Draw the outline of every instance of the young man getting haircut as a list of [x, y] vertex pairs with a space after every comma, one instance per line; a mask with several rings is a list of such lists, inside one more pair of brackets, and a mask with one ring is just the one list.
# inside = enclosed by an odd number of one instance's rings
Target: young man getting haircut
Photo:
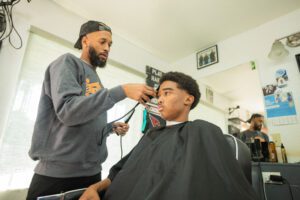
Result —
[[227, 142], [224, 137], [220, 128], [208, 122], [201, 120], [189, 121], [188, 116], [191, 109], [195, 108], [199, 101], [200, 97], [199, 87], [194, 79], [182, 73], [176, 72], [170, 72], [163, 75], [160, 81], [160, 86], [158, 92], [158, 109], [162, 116], [167, 122], [165, 127], [154, 128], [149, 130], [130, 153], [111, 168], [109, 176], [102, 181], [92, 185], [85, 191], [79, 200], [99, 200], [98, 192], [105, 190], [104, 200], [176, 200], [206, 199], [215, 200], [250, 200], [257, 199], [254, 191], [244, 175], [240, 167], [235, 159]]

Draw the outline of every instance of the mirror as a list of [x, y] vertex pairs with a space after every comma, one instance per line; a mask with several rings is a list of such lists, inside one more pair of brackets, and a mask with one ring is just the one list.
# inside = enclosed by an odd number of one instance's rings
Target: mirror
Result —
[[258, 71], [256, 66], [253, 61], [249, 61], [249, 62], [238, 65], [227, 70], [204, 77], [201, 81], [206, 84], [210, 86], [214, 90], [225, 97], [229, 99], [231, 107], [225, 109], [228, 109], [228, 118], [230, 119], [234, 118], [239, 121], [234, 123], [240, 125], [235, 127], [241, 130], [238, 131], [242, 131], [248, 128], [249, 124], [245, 123], [248, 120], [252, 113], [260, 113], [264, 115], [265, 111], [263, 97], [262, 88]]

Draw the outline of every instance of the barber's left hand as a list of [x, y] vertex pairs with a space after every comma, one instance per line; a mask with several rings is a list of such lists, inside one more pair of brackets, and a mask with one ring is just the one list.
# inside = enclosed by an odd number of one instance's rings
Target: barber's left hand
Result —
[[128, 131], [129, 129], [129, 124], [128, 124], [121, 122], [115, 122], [113, 125], [113, 131], [118, 135], [124, 136]]

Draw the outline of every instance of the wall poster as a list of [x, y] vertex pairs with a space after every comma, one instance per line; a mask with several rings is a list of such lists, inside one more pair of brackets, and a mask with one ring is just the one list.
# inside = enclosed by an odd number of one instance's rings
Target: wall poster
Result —
[[275, 82], [267, 85], [262, 88], [264, 96], [265, 105], [266, 109], [267, 117], [272, 123], [274, 125], [284, 125], [297, 123], [297, 115], [292, 92], [288, 89], [288, 77], [286, 69], [278, 69], [275, 74]]
[[[163, 126], [166, 124], [165, 120], [161, 118], [160, 114], [157, 107], [158, 102], [156, 98], [152, 98], [150, 102], [146, 104], [148, 107], [144, 109], [143, 114], [143, 116], [142, 133], [146, 133], [148, 129], [149, 129], [153, 127]], [[146, 75], [147, 75], [146, 79], [146, 83], [147, 85], [155, 88], [156, 90], [159, 86], [159, 81], [160, 79], [164, 73], [161, 71], [152, 67], [148, 66], [146, 66]]]

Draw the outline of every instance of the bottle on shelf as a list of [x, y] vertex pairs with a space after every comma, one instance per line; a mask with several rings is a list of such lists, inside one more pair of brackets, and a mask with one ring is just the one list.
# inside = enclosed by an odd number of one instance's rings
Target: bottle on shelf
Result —
[[282, 142], [281, 145], [281, 151], [282, 159], [283, 163], [288, 163], [286, 152], [285, 148]]
[[276, 149], [275, 143], [271, 141], [269, 143], [269, 149], [268, 147], [269, 151], [269, 161], [272, 162], [278, 162], [277, 154]]

